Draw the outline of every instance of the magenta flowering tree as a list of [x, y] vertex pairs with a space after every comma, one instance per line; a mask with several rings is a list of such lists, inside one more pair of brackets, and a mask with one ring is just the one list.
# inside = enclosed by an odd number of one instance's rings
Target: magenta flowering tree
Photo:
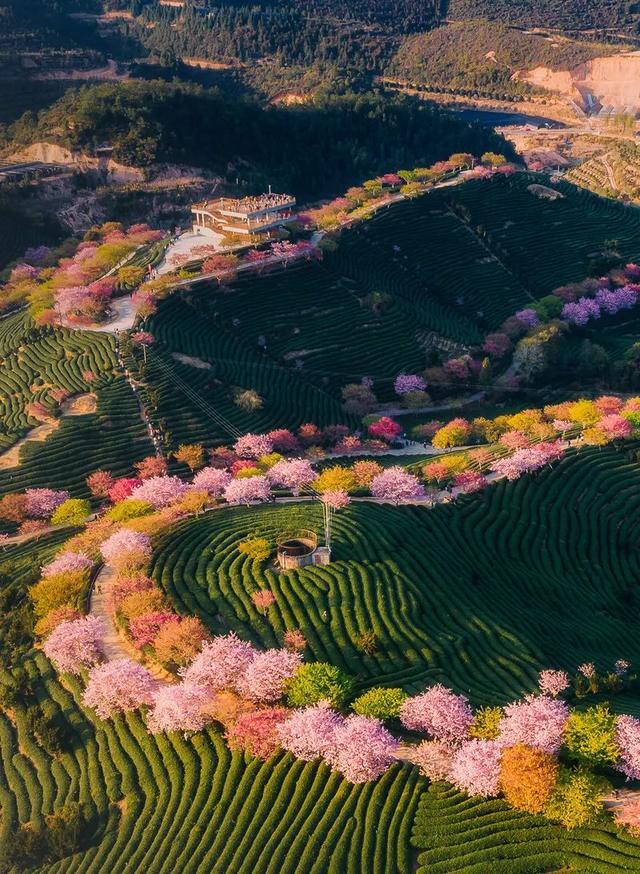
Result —
[[120, 712], [131, 711], [143, 706], [152, 704], [158, 687], [157, 681], [153, 677], [143, 666], [127, 658], [113, 660], [93, 668], [90, 674], [83, 698], [84, 705], [93, 709], [103, 720]]
[[371, 436], [392, 444], [402, 433], [402, 426], [389, 417], [383, 416], [368, 425], [368, 431]]
[[256, 702], [275, 703], [282, 697], [287, 683], [293, 676], [296, 670], [302, 662], [302, 657], [299, 653], [281, 649], [270, 649], [257, 654], [247, 665], [238, 681], [237, 687], [241, 694]]
[[470, 356], [462, 356], [457, 358], [452, 358], [446, 361], [443, 365], [443, 369], [447, 375], [459, 380], [468, 380], [471, 376], [471, 371], [469, 366], [470, 360]]
[[461, 472], [454, 477], [453, 483], [453, 487], [463, 494], [471, 494], [479, 492], [485, 489], [488, 485], [488, 480], [483, 474], [477, 471], [468, 470]]
[[164, 686], [158, 689], [153, 698], [153, 704], [147, 716], [147, 727], [151, 733], [183, 731], [201, 731], [210, 719], [203, 713], [203, 709], [210, 699], [209, 692], [204, 688], [184, 681], [177, 684]]
[[494, 740], [472, 739], [464, 743], [454, 752], [451, 763], [448, 778], [456, 787], [470, 795], [476, 795], [487, 798], [497, 796], [499, 792], [499, 785], [501, 749], [498, 743]]
[[226, 635], [214, 637], [211, 641], [204, 643], [200, 652], [189, 666], [182, 668], [180, 672], [185, 681], [193, 685], [204, 687], [212, 692], [236, 688], [246, 669], [258, 653], [250, 643], [240, 640], [233, 631]]
[[230, 482], [225, 489], [224, 494], [225, 501], [230, 504], [244, 504], [248, 505], [255, 502], [264, 502], [269, 500], [270, 496], [270, 484], [268, 480], [265, 476], [259, 475], [242, 479], [235, 479]]
[[511, 348], [512, 344], [510, 339], [506, 334], [498, 332], [489, 334], [485, 337], [485, 341], [482, 348], [486, 354], [493, 358], [502, 358]]
[[373, 478], [370, 488], [372, 495], [376, 498], [396, 504], [406, 501], [424, 497], [425, 493], [424, 487], [417, 478], [398, 465], [383, 471]]
[[325, 759], [333, 771], [339, 771], [348, 782], [361, 783], [377, 779], [393, 764], [398, 745], [396, 740], [384, 727], [381, 721], [372, 717], [356, 715], [350, 715], [334, 729], [332, 745], [325, 755]]
[[616, 741], [619, 749], [620, 757], [615, 768], [626, 776], [627, 780], [640, 780], [640, 720], [628, 715], [622, 715], [617, 717], [616, 730]]
[[306, 708], [293, 711], [287, 719], [278, 725], [276, 729], [280, 745], [285, 749], [301, 760], [308, 761], [325, 756], [333, 747], [335, 730], [344, 723], [344, 718], [329, 706], [328, 702], [320, 702], [315, 705]]
[[46, 488], [30, 488], [25, 491], [26, 505], [26, 512], [29, 517], [34, 518], [49, 518], [57, 507], [64, 502], [70, 497], [70, 493], [65, 490], [57, 490]]
[[226, 488], [232, 480], [232, 475], [224, 469], [212, 467], [206, 467], [195, 473], [192, 484], [195, 491], [206, 491], [211, 498], [217, 498], [222, 496]]
[[400, 396], [417, 391], [424, 391], [426, 388], [426, 382], [422, 377], [416, 374], [406, 374], [402, 373], [397, 376], [394, 383], [394, 390], [397, 395]]
[[311, 464], [308, 460], [300, 458], [295, 458], [291, 459], [283, 459], [277, 463], [267, 471], [267, 477], [274, 486], [284, 488], [290, 490], [294, 496], [299, 495], [301, 490], [312, 482], [316, 475]]
[[132, 492], [142, 483], [142, 480], [138, 478], [128, 478], [124, 477], [116, 480], [111, 487], [108, 492], [109, 499], [114, 503], [122, 501], [131, 496]]
[[296, 436], [288, 429], [274, 429], [266, 435], [272, 441], [273, 450], [283, 453], [300, 452], [300, 443]]
[[403, 725], [409, 729], [426, 733], [432, 738], [449, 742], [456, 742], [466, 738], [474, 717], [467, 698], [463, 695], [459, 695], [441, 684], [436, 684], [420, 694], [406, 699], [400, 710], [400, 718]]
[[114, 533], [106, 540], [102, 544], [100, 548], [103, 559], [108, 563], [124, 555], [131, 554], [142, 555], [146, 557], [151, 557], [151, 542], [148, 535], [126, 528], [122, 528]]
[[102, 640], [106, 631], [103, 619], [92, 615], [73, 620], [62, 622], [53, 630], [45, 642], [43, 648], [46, 655], [52, 661], [59, 672], [76, 674], [99, 663], [103, 659]]
[[547, 669], [540, 672], [538, 678], [538, 685], [541, 693], [554, 698], [559, 696], [564, 691], [569, 688], [569, 678], [567, 673], [561, 670]]
[[71, 551], [65, 551], [56, 556], [51, 562], [41, 568], [41, 573], [44, 578], [63, 573], [75, 573], [84, 571], [92, 567], [93, 562], [89, 557], [84, 554]]
[[270, 454], [273, 450], [273, 444], [268, 435], [248, 433], [238, 438], [233, 447], [236, 454], [241, 458], [257, 459], [262, 456]]
[[178, 477], [166, 475], [151, 477], [143, 481], [131, 494], [132, 499], [141, 500], [156, 508], [165, 507], [179, 499], [188, 491], [189, 486]]
[[562, 743], [563, 734], [569, 714], [569, 709], [566, 702], [544, 695], [534, 696], [530, 695], [521, 700], [510, 703], [505, 708], [504, 714], [499, 724], [499, 742], [502, 747], [524, 744], [554, 755], [558, 752]]

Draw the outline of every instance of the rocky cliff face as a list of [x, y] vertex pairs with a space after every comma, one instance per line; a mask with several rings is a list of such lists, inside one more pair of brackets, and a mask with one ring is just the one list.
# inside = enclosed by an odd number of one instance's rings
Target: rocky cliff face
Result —
[[629, 109], [636, 112], [640, 111], [640, 52], [631, 52], [591, 60], [569, 71], [554, 71], [546, 67], [538, 67], [532, 70], [516, 74], [518, 78], [531, 84], [566, 96], [573, 100], [586, 111], [598, 111], [604, 107], [613, 108], [619, 111]]

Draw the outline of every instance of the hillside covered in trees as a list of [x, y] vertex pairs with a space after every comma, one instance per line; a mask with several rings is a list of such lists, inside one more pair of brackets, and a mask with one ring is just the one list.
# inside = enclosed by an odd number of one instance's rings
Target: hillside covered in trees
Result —
[[386, 74], [403, 81], [449, 89], [472, 89], [504, 96], [521, 96], [531, 92], [532, 88], [526, 83], [512, 79], [515, 72], [543, 65], [555, 70], [570, 69], [591, 59], [619, 51], [620, 47], [609, 44], [548, 37], [541, 34], [525, 33], [503, 24], [484, 20], [467, 20], [449, 24], [427, 32], [407, 37], [389, 64]]
[[180, 83], [134, 81], [87, 86], [70, 92], [37, 117], [29, 113], [8, 129], [8, 141], [15, 147], [41, 141], [59, 143], [71, 149], [89, 151], [108, 141], [113, 147], [113, 158], [124, 164], [142, 167], [161, 161], [178, 162], [204, 167], [261, 187], [266, 181], [286, 188], [305, 198], [338, 192], [355, 180], [396, 167], [429, 164], [460, 148], [477, 154], [490, 149], [504, 152], [507, 144], [493, 132], [473, 127], [416, 100], [372, 94], [320, 96], [305, 106], [265, 108], [252, 101], [229, 101], [216, 90]]
[[598, 0], [594, 2], [587, 0], [450, 0], [447, 4], [447, 16], [451, 19], [464, 19], [482, 17], [523, 27], [550, 27], [567, 30], [584, 31], [597, 31], [618, 30], [637, 35], [639, 20], [637, 4], [615, 0]]

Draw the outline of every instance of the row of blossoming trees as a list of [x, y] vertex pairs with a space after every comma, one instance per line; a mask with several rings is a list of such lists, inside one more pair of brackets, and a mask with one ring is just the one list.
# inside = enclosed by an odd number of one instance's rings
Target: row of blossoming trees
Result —
[[[60, 671], [86, 675], [84, 702], [104, 718], [140, 708], [144, 711], [149, 732], [199, 731], [211, 722], [221, 724], [230, 747], [264, 759], [282, 749], [305, 761], [321, 759], [352, 783], [374, 780], [387, 770], [398, 755], [398, 742], [383, 721], [427, 737], [404, 752], [431, 780], [446, 780], [468, 794], [488, 798], [502, 795], [514, 809], [544, 814], [570, 828], [593, 824], [602, 816], [602, 798], [611, 787], [594, 769], [612, 769], [633, 780], [640, 778], [640, 720], [628, 715], [617, 716], [602, 704], [577, 712], [559, 697], [569, 685], [564, 671], [546, 670], [540, 673], [540, 692], [502, 707], [485, 707], [473, 712], [467, 699], [438, 684], [411, 698], [400, 688], [373, 688], [354, 700], [349, 713], [350, 678], [328, 663], [304, 663], [296, 649], [257, 650], [233, 634], [199, 640], [189, 661], [180, 668], [178, 683], [160, 685], [143, 666], [126, 658], [104, 663], [101, 647], [102, 620], [92, 616], [62, 622], [48, 636], [43, 649]], [[640, 803], [634, 802], [616, 809], [616, 822], [636, 832], [640, 825]], [[123, 541], [113, 542], [113, 535], [102, 548], [122, 556]], [[623, 676], [630, 666], [620, 659], [614, 670]], [[577, 669], [586, 676], [593, 674], [592, 664]]]
[[304, 221], [313, 224], [316, 228], [328, 229], [352, 223], [356, 220], [369, 217], [373, 211], [393, 199], [395, 195], [399, 194], [405, 197], [412, 197], [428, 191], [433, 185], [454, 174], [464, 170], [466, 178], [487, 178], [497, 174], [512, 173], [516, 168], [507, 162], [504, 156], [491, 153], [486, 153], [479, 159], [468, 153], [454, 153], [445, 161], [438, 161], [429, 167], [417, 168], [388, 173], [365, 182], [360, 186], [351, 187], [343, 195], [316, 209], [308, 210], [302, 217]]
[[[498, 329], [486, 335], [482, 344], [472, 348], [468, 354], [449, 358], [439, 365], [430, 366], [421, 374], [416, 375], [416, 390], [423, 393], [427, 383], [433, 391], [450, 393], [452, 389], [464, 390], [470, 386], [492, 383], [495, 373], [513, 361], [513, 372], [508, 381], [514, 385], [521, 381], [532, 382], [552, 366], [557, 358], [563, 336], [572, 330], [590, 327], [601, 321], [611, 320], [619, 314], [636, 308], [640, 299], [640, 266], [630, 263], [599, 278], [591, 278], [559, 288], [506, 319]], [[415, 398], [409, 393], [402, 398], [408, 408], [425, 402], [425, 395], [418, 393]], [[417, 380], [422, 380], [423, 386], [418, 385]]]
[[560, 287], [505, 320], [498, 330], [487, 335], [481, 348], [473, 354], [451, 359], [440, 368], [431, 369], [427, 374], [431, 381], [447, 380], [464, 384], [482, 378], [483, 355], [496, 364], [504, 364], [510, 357], [513, 361], [517, 378], [530, 382], [551, 366], [554, 351], [564, 334], [574, 328], [583, 328], [601, 320], [610, 320], [622, 312], [634, 309], [640, 300], [640, 266], [631, 263], [623, 267], [614, 269], [604, 276]]
[[28, 250], [21, 261], [12, 271], [8, 281], [1, 289], [4, 309], [25, 300], [37, 324], [54, 324], [62, 322], [79, 326], [104, 319], [108, 313], [110, 301], [119, 286], [132, 286], [138, 284], [144, 276], [144, 268], [137, 266], [123, 266], [118, 270], [113, 269], [141, 246], [160, 240], [164, 232], [150, 229], [147, 224], [136, 224], [125, 230], [118, 222], [109, 222], [88, 232], [84, 240], [73, 244], [73, 251], [65, 251], [63, 258], [44, 247]]
[[[232, 635], [212, 639], [196, 618], [177, 616], [148, 575], [153, 536], [187, 513], [197, 512], [219, 496], [234, 504], [248, 499], [243, 485], [251, 482], [250, 499], [264, 499], [273, 484], [295, 492], [315, 483], [338, 507], [348, 501], [347, 490], [335, 485], [336, 467], [316, 475], [308, 458], [281, 458], [263, 473], [237, 478], [226, 467], [203, 466], [189, 483], [167, 474], [163, 460], [152, 457], [139, 464], [138, 477], [115, 480], [104, 470], [90, 477], [91, 489], [105, 501], [101, 513], [84, 527], [42, 571], [42, 579], [30, 590], [46, 652], [61, 672], [88, 673], [84, 701], [103, 717], [143, 707], [150, 731], [198, 731], [211, 721], [223, 725], [230, 746], [264, 757], [282, 748], [304, 759], [321, 758], [354, 783], [377, 778], [394, 761], [398, 743], [383, 721], [428, 735], [410, 754], [431, 779], [446, 779], [472, 794], [491, 796], [501, 793], [516, 807], [553, 816], [568, 825], [584, 824], [599, 811], [603, 784], [588, 770], [597, 764], [616, 768], [633, 780], [640, 775], [640, 722], [630, 717], [616, 717], [601, 706], [575, 714], [558, 698], [569, 682], [562, 672], [543, 672], [540, 694], [506, 706], [472, 713], [467, 700], [437, 686], [409, 699], [401, 689], [372, 689], [354, 701], [350, 713], [351, 680], [331, 664], [302, 662], [305, 640], [299, 632], [288, 632], [284, 647], [260, 652]], [[101, 618], [81, 615], [89, 576], [98, 560], [110, 564], [116, 572], [108, 594], [110, 612], [142, 656], [149, 651], [176, 675], [177, 683], [161, 685], [141, 663], [128, 659], [104, 662], [102, 642], [105, 631]], [[376, 472], [369, 482], [373, 492], [385, 485], [399, 501], [420, 493], [421, 483], [405, 471], [393, 468]], [[71, 510], [67, 494], [32, 489], [24, 495], [25, 507], [36, 518]], [[264, 435], [246, 435], [235, 443], [234, 454], [257, 463], [273, 445]], [[345, 471], [355, 477], [354, 468], [369, 477], [376, 462], [361, 460]], [[594, 682], [591, 666], [581, 666], [580, 673], [589, 688]], [[259, 589], [254, 600], [259, 607], [269, 609]], [[626, 673], [628, 666], [620, 662], [613, 673]], [[634, 825], [629, 809], [623, 815]]]

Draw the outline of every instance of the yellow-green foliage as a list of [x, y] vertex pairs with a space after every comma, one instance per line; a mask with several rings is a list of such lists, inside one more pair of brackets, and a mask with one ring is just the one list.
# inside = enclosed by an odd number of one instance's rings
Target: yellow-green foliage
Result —
[[108, 511], [106, 515], [110, 519], [117, 522], [122, 522], [143, 516], [151, 512], [153, 508], [150, 504], [140, 499], [131, 498], [117, 504]]
[[262, 561], [268, 559], [272, 551], [271, 543], [265, 538], [254, 537], [241, 542], [238, 546], [238, 550], [242, 553], [247, 555], [255, 560]]
[[548, 816], [557, 820], [568, 828], [582, 827], [593, 824], [603, 813], [601, 798], [610, 788], [610, 784], [604, 779], [584, 770], [572, 771], [561, 769], [559, 778], [545, 811]]
[[569, 717], [565, 731], [565, 746], [572, 757], [588, 766], [594, 767], [612, 765], [616, 762], [618, 755], [618, 749], [616, 741], [616, 715], [612, 713], [607, 705], [600, 704], [589, 708], [582, 712], [573, 711]]
[[499, 723], [504, 714], [503, 708], [497, 706], [495, 707], [481, 707], [475, 711], [474, 721], [470, 729], [470, 736], [481, 739], [495, 739], [499, 733]]
[[89, 570], [81, 572], [56, 574], [41, 580], [31, 587], [29, 591], [36, 617], [43, 617], [52, 610], [65, 605], [77, 605], [86, 591], [89, 579]]
[[51, 523], [55, 525], [77, 525], [83, 523], [91, 513], [91, 507], [88, 500], [75, 498], [69, 498], [56, 508], [51, 517]]

